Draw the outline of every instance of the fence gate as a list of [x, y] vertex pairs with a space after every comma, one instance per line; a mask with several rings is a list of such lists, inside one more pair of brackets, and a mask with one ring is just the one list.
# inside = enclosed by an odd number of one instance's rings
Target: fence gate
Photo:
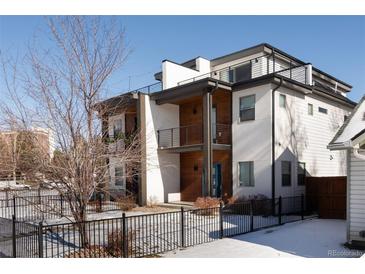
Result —
[[340, 177], [306, 177], [306, 190], [307, 202], [310, 206], [318, 211], [319, 218], [330, 219], [346, 219], [346, 179], [345, 175]]

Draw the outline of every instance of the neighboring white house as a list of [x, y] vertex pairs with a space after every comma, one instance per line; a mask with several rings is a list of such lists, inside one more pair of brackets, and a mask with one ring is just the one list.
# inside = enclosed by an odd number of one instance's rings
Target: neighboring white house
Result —
[[[198, 57], [179, 64], [168, 60], [162, 61], [162, 71], [154, 75], [161, 86], [160, 90], [154, 90], [159, 85], [152, 85], [114, 98], [118, 99], [122, 96], [131, 97], [142, 132], [143, 152], [142, 173], [139, 179], [140, 202], [144, 203], [151, 198], [160, 202], [177, 201], [175, 200], [193, 201], [198, 197], [207, 195], [226, 198], [233, 196], [246, 196], [261, 194], [271, 197], [300, 195], [305, 192], [304, 180], [305, 176], [346, 176], [344, 151], [329, 151], [326, 146], [357, 104], [347, 98], [347, 93], [352, 90], [350, 85], [318, 69], [311, 64], [300, 60], [270, 45], [265, 43], [210, 60]], [[110, 170], [112, 186], [115, 169], [112, 165]], [[117, 120], [112, 118], [119, 112], [103, 120], [112, 122]], [[116, 126], [109, 125], [109, 131]]]
[[347, 237], [348, 243], [355, 246], [360, 245], [365, 246], [365, 95], [360, 101], [352, 114], [343, 126], [339, 130], [329, 145], [328, 148], [332, 150], [343, 150], [347, 151]]

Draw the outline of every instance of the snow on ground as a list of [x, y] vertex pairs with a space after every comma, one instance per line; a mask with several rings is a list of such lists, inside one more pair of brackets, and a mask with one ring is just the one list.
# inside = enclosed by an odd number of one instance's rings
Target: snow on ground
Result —
[[346, 241], [346, 222], [343, 220], [312, 219], [288, 224], [281, 226], [270, 228], [255, 232], [241, 235], [231, 238], [227, 238], [210, 243], [167, 253], [163, 257], [188, 257], [201, 258], [205, 257], [230, 258], [239, 257], [243, 258], [256, 257], [266, 258], [273, 257], [311, 257], [315, 258], [338, 257], [360, 257], [359, 252], [347, 249], [343, 245]]

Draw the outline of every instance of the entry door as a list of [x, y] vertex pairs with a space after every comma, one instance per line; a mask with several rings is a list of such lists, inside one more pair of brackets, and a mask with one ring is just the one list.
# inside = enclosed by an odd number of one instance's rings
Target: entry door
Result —
[[221, 197], [222, 189], [221, 168], [221, 164], [219, 163], [215, 163], [213, 166], [213, 173], [212, 192], [212, 197], [217, 197], [217, 198]]

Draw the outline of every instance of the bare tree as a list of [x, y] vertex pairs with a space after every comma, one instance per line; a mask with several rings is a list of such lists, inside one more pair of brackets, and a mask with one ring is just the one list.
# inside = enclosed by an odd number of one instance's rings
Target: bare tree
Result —
[[[124, 164], [138, 167], [141, 149], [138, 130], [127, 136], [120, 136], [124, 148], [111, 150], [107, 136], [103, 136], [99, 118], [111, 111], [107, 105], [98, 108], [96, 113], [95, 105], [105, 96], [107, 82], [110, 78], [123, 64], [129, 52], [126, 47], [125, 36], [124, 32], [113, 18], [105, 22], [98, 17], [67, 16], [67, 17], [46, 18], [49, 29], [49, 37], [53, 44], [53, 48], [41, 51], [39, 47], [31, 46], [25, 59], [25, 67], [20, 73], [16, 65], [4, 66], [4, 75], [18, 75], [17, 80], [12, 82], [13, 77], [7, 77], [6, 81], [11, 105], [5, 102], [2, 108], [3, 120], [3, 125], [16, 124], [16, 128], [24, 130], [34, 126], [45, 128], [50, 130], [54, 136], [54, 145], [58, 152], [57, 156], [51, 161], [39, 161], [43, 172], [50, 181], [55, 182], [55, 186], [68, 203], [75, 221], [80, 224], [79, 228], [84, 245], [88, 245], [85, 230], [81, 223], [86, 220], [86, 211], [88, 203], [94, 192], [102, 189], [108, 179], [109, 163], [108, 159], [113, 156]], [[118, 105], [119, 109], [128, 105], [121, 99]], [[123, 175], [134, 176], [138, 169], [128, 168], [134, 171]], [[13, 83], [21, 83], [22, 89], [14, 88]], [[32, 174], [37, 179], [37, 173]]]

